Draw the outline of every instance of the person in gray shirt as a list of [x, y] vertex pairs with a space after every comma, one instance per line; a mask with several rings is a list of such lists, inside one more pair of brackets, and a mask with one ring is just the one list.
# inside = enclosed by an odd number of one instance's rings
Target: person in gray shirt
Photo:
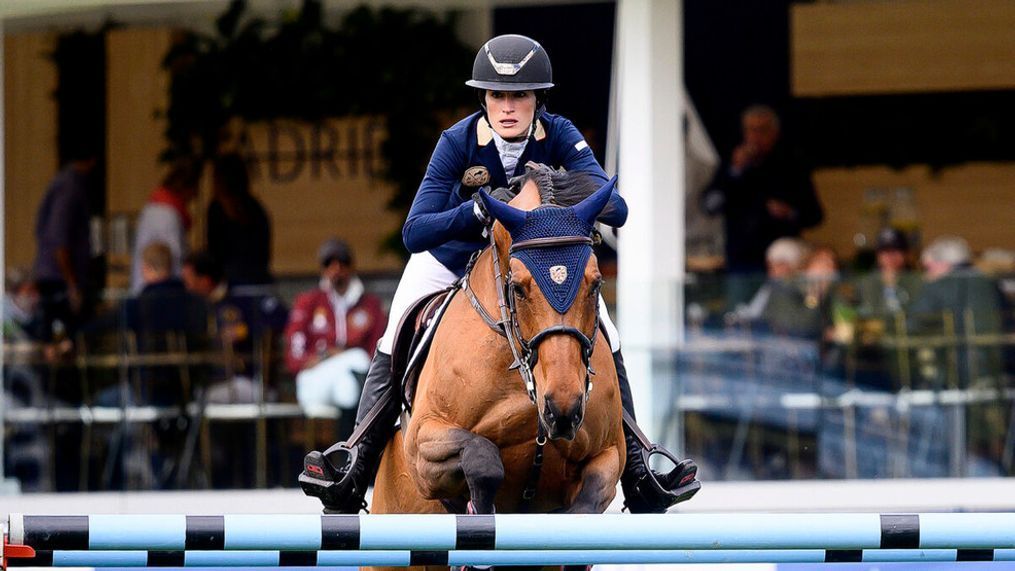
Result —
[[35, 231], [37, 250], [33, 271], [36, 277], [40, 298], [44, 337], [49, 338], [71, 330], [87, 312], [92, 285], [89, 275], [89, 266], [91, 261], [90, 218], [87, 179], [94, 170], [98, 160], [95, 154], [73, 158], [52, 180], [37, 212]]

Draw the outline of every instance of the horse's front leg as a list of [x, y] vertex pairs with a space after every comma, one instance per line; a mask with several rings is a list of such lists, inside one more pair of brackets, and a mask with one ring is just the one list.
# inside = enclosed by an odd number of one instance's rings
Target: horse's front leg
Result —
[[582, 470], [580, 481], [576, 482], [570, 494], [570, 506], [565, 509], [565, 513], [604, 513], [616, 495], [616, 486], [623, 468], [620, 451], [615, 445], [603, 450], [598, 454], [590, 459]]
[[418, 426], [415, 437], [416, 484], [423, 496], [428, 499], [449, 499], [461, 496], [467, 487], [472, 513], [487, 514], [494, 513], [494, 498], [504, 479], [504, 469], [498, 447], [491, 441], [484, 437], [442, 421], [426, 419]]

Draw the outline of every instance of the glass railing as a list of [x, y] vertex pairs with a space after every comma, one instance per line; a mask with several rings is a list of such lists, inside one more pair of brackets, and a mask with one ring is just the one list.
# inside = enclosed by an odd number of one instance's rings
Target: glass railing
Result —
[[665, 390], [666, 411], [660, 412], [663, 440], [699, 462], [703, 479], [873, 478], [1007, 476], [1014, 475], [1015, 425], [1015, 317], [998, 281], [976, 274], [949, 282], [926, 286], [902, 304], [881, 304], [877, 312], [857, 301], [857, 279], [842, 279], [826, 285], [822, 296], [811, 297], [815, 283], [768, 283], [770, 300], [750, 309], [726, 305], [722, 280], [692, 282], [685, 295], [690, 301], [686, 342], [679, 350], [655, 356], [672, 375], [656, 391]]

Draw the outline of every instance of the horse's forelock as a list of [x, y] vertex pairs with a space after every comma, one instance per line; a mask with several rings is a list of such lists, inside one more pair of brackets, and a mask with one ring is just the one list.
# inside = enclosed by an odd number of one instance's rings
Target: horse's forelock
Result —
[[541, 206], [573, 206], [592, 194], [599, 188], [598, 182], [585, 173], [556, 170], [544, 165], [534, 165], [527, 167], [526, 173], [512, 183], [518, 184], [519, 193], [529, 181], [533, 182], [538, 189]]

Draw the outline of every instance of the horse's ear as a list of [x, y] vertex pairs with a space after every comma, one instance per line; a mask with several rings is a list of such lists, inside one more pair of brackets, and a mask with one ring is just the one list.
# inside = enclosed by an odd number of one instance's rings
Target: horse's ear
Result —
[[594, 225], [597, 218], [609, 202], [615, 187], [617, 180], [617, 176], [614, 177], [602, 187], [579, 203], [572, 207], [577, 217], [590, 225]]
[[526, 212], [515, 208], [496, 199], [491, 196], [484, 190], [480, 189], [478, 192], [484, 205], [492, 218], [500, 222], [512, 234], [524, 224], [526, 219]]

